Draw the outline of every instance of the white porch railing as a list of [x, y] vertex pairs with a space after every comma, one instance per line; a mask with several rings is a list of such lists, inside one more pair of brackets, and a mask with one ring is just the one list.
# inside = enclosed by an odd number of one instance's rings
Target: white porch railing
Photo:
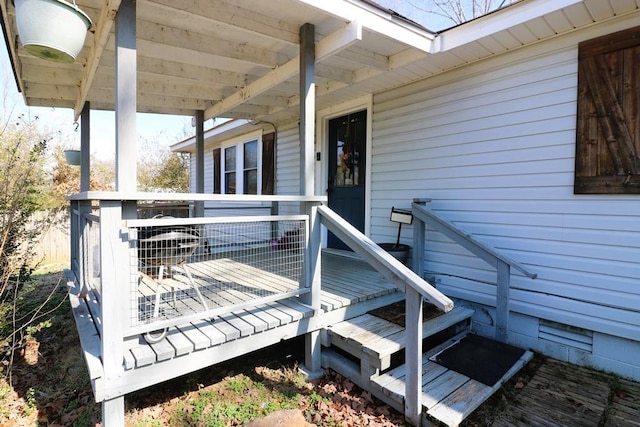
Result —
[[[322, 196], [235, 196], [227, 195], [86, 192], [70, 196], [71, 212], [71, 269], [74, 274], [75, 292], [86, 299], [94, 323], [99, 331], [102, 361], [105, 381], [122, 375], [124, 349], [138, 342], [139, 335], [197, 319], [204, 319], [241, 308], [301, 295], [301, 301], [319, 311], [320, 305], [319, 257], [320, 251], [319, 225], [314, 224], [316, 206], [327, 200]], [[148, 209], [150, 203], [175, 203], [192, 205], [196, 202], [208, 202], [228, 205], [253, 203], [258, 206], [287, 205], [287, 212], [300, 212], [290, 215], [265, 215], [264, 209], [257, 209], [261, 216], [155, 219], [139, 219], [139, 205]], [[187, 232], [182, 237], [186, 240], [157, 239], [152, 230], [158, 229], [171, 232], [171, 227], [183, 227], [182, 231], [196, 231], [189, 241]], [[174, 251], [180, 252], [188, 246], [188, 253], [180, 258], [173, 258]]]
[[132, 220], [125, 221], [125, 234], [128, 240], [131, 271], [130, 290], [131, 320], [124, 335], [134, 335], [228, 313], [233, 311], [310, 292], [304, 279], [304, 252], [308, 239], [308, 215], [278, 215], [183, 219], [167, 218]]
[[326, 227], [399, 289], [405, 293], [406, 311], [405, 315], [406, 339], [405, 354], [406, 372], [405, 395], [405, 417], [413, 425], [420, 425], [422, 410], [421, 398], [422, 394], [422, 304], [423, 298], [427, 300], [440, 310], [447, 312], [453, 309], [453, 302], [448, 298], [388, 253], [329, 208], [321, 205], [318, 209], [322, 224]]
[[421, 276], [424, 274], [425, 231], [426, 225], [440, 232], [455, 242], [471, 252], [490, 265], [496, 268], [496, 331], [495, 336], [496, 340], [507, 343], [508, 339], [509, 322], [510, 288], [511, 268], [514, 268], [531, 279], [536, 279], [537, 275], [518, 262], [502, 254], [493, 248], [476, 239], [466, 231], [462, 230], [454, 224], [438, 216], [428, 207], [429, 199], [415, 199], [412, 204], [412, 211], [415, 221], [413, 228], [414, 234], [414, 271]]

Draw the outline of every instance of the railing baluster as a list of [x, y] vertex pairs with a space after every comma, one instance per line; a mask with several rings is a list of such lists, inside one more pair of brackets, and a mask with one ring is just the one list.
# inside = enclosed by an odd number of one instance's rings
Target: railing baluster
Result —
[[412, 425], [419, 426], [422, 409], [421, 407], [422, 381], [422, 313], [423, 309], [422, 300], [422, 295], [411, 286], [407, 286], [405, 294], [406, 303], [405, 318], [406, 337], [405, 358], [406, 369], [405, 394], [405, 417]]
[[502, 260], [497, 260], [497, 278], [496, 301], [496, 340], [506, 343], [508, 338], [509, 318], [509, 309], [510, 273], [510, 265]]

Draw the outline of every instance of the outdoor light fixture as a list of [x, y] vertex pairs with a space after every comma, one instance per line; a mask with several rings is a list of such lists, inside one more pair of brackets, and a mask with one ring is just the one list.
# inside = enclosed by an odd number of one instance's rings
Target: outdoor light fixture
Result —
[[18, 33], [22, 44], [27, 52], [35, 56], [49, 61], [65, 63], [73, 63], [83, 46], [87, 32], [91, 26], [91, 18], [79, 9], [74, 0], [72, 4], [62, 0], [14, 0]]

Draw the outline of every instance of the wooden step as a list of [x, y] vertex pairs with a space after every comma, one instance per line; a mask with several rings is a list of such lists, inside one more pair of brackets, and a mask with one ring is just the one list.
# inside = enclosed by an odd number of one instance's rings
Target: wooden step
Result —
[[[326, 346], [335, 346], [362, 360], [366, 360], [374, 369], [383, 370], [390, 368], [392, 355], [404, 349], [406, 333], [403, 327], [370, 314], [366, 314], [349, 320], [344, 321], [327, 329], [327, 339]], [[475, 311], [462, 307], [456, 307], [449, 312], [423, 322], [423, 338], [427, 338], [450, 327], [470, 319]], [[468, 325], [464, 325], [466, 330]]]
[[[449, 426], [456, 426], [499, 389], [503, 383], [507, 381], [525, 365], [533, 356], [532, 352], [526, 351], [522, 356], [505, 374], [494, 386], [488, 386], [459, 373], [439, 365], [429, 360], [430, 356], [439, 352], [461, 338], [463, 333], [432, 349], [423, 355], [422, 380], [422, 397], [423, 413]], [[406, 371], [404, 364], [370, 380], [370, 392], [391, 406], [400, 411], [404, 411], [404, 402]]]

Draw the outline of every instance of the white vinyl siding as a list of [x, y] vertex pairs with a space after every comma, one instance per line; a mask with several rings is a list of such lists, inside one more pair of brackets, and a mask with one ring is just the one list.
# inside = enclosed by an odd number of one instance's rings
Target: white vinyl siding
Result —
[[[296, 121], [278, 127], [278, 132], [276, 148], [276, 172], [275, 193], [281, 195], [296, 195], [300, 194], [300, 154], [299, 133]], [[292, 204], [280, 203], [279, 210], [281, 214], [296, 214], [300, 213], [300, 208], [298, 204]]]
[[[388, 220], [391, 207], [407, 207], [413, 198], [432, 198], [431, 207], [439, 214], [538, 274], [539, 279], [533, 280], [516, 273], [512, 275], [511, 310], [522, 314], [630, 339], [640, 338], [640, 198], [633, 196], [582, 196], [573, 194], [575, 151], [577, 83], [577, 36], [535, 46], [374, 97], [372, 160], [371, 171], [372, 238], [377, 241], [393, 240], [398, 227]], [[495, 270], [438, 233], [427, 229], [425, 269], [439, 280], [438, 287], [451, 296], [491, 306], [495, 304]], [[403, 243], [411, 243], [411, 227], [403, 227]], [[582, 40], [597, 35], [582, 34]]]

